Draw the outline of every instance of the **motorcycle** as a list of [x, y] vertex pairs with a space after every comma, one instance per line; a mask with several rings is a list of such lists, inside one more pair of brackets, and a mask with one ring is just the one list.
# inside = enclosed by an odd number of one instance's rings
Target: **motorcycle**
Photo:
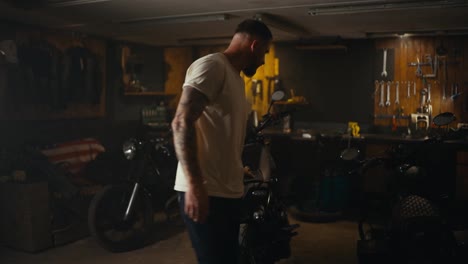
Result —
[[[434, 184], [430, 182], [427, 162], [421, 152], [427, 151], [434, 146], [430, 144], [442, 142], [444, 137], [434, 133], [420, 144], [415, 146], [400, 145], [391, 147], [383, 157], [371, 157], [363, 160], [359, 160], [360, 151], [349, 146], [341, 154], [341, 159], [355, 162], [355, 168], [349, 173], [362, 175], [372, 168], [383, 165], [392, 172], [391, 180], [388, 185], [388, 191], [387, 195], [368, 193], [364, 195], [358, 227], [359, 239], [357, 243], [358, 258], [360, 263], [454, 263], [460, 255], [460, 247], [448, 222], [447, 213], [448, 194], [435, 191]], [[446, 126], [455, 120], [452, 113], [444, 113], [434, 117], [433, 122], [437, 127]]]
[[277, 91], [273, 93], [268, 113], [258, 127], [253, 130], [254, 140], [244, 146], [244, 164], [248, 165], [246, 171], [246, 175], [244, 179], [245, 191], [243, 199], [243, 210], [241, 220], [241, 226], [239, 239], [240, 247], [240, 255], [241, 263], [246, 264], [270, 264], [284, 258], [288, 258], [291, 254], [290, 241], [293, 236], [298, 235], [295, 231], [299, 226], [298, 224], [290, 225], [288, 218], [286, 206], [280, 197], [278, 187], [279, 179], [275, 172], [275, 163], [270, 151], [270, 141], [262, 135], [263, 129], [276, 121], [280, 120], [289, 113], [280, 113], [275, 115], [269, 113], [273, 102], [280, 100], [284, 97], [284, 92]]
[[124, 142], [122, 146], [123, 154], [127, 161], [129, 170], [127, 178], [123, 183], [108, 185], [93, 198], [90, 205], [88, 215], [88, 222], [90, 233], [102, 247], [112, 252], [122, 252], [140, 248], [148, 243], [154, 228], [154, 212], [163, 212], [167, 219], [178, 212], [177, 195], [172, 189], [177, 165], [177, 161], [169, 135], [155, 137], [147, 136], [139, 139], [131, 138]]

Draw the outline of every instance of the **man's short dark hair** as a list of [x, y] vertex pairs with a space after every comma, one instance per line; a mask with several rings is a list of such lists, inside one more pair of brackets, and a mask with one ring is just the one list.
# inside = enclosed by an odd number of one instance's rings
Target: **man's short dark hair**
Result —
[[247, 19], [240, 23], [237, 27], [235, 33], [246, 33], [250, 35], [254, 35], [259, 37], [263, 39], [264, 40], [271, 40], [273, 37], [271, 32], [267, 26], [262, 22], [258, 20], [251, 19]]

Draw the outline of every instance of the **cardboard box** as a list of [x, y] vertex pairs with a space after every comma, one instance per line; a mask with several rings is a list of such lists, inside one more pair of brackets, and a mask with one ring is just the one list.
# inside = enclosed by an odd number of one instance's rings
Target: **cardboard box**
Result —
[[42, 182], [40, 183], [6, 183], [0, 184], [0, 243], [10, 247], [30, 252], [37, 252], [49, 248], [53, 246], [52, 240], [51, 229], [49, 203], [48, 183]]

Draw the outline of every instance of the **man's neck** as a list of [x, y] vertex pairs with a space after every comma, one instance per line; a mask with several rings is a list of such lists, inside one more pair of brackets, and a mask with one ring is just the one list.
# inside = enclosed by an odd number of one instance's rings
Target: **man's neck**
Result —
[[239, 52], [235, 52], [228, 50], [227, 50], [223, 52], [223, 53], [228, 60], [231, 64], [239, 73], [243, 70], [245, 66], [243, 62], [243, 57], [241, 53]]

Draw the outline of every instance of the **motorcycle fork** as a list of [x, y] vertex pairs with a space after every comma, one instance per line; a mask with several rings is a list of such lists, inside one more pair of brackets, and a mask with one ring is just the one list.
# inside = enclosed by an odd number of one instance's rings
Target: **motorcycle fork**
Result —
[[144, 162], [145, 161], [141, 160], [136, 164], [136, 169], [132, 170], [136, 175], [133, 175], [135, 178], [136, 176], [129, 201], [123, 217], [123, 222], [128, 221], [130, 217], [132, 214], [136, 198], [139, 192], [141, 186], [140, 182], [142, 178], [142, 174], [144, 171]]
[[140, 183], [138, 182], [136, 182], [133, 187], [131, 196], [125, 212], [123, 221], [128, 221], [129, 218], [132, 212], [133, 206], [135, 202], [136, 197], [140, 188]]

